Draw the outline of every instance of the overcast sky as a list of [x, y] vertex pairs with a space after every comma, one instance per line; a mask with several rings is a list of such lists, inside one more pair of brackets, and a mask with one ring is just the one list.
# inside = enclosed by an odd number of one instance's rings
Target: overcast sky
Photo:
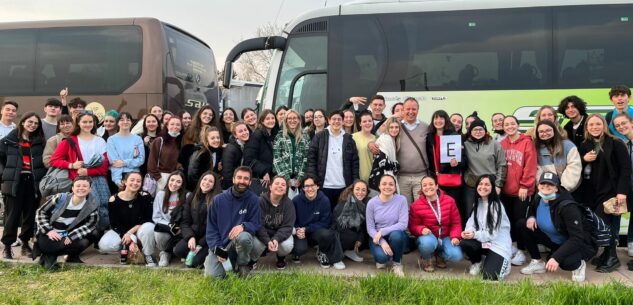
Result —
[[113, 18], [130, 17], [154, 17], [180, 27], [207, 42], [213, 49], [220, 70], [228, 53], [235, 44], [243, 39], [252, 38], [257, 27], [264, 24], [274, 22], [277, 16], [277, 23], [283, 25], [302, 13], [326, 6], [336, 6], [351, 0], [233, 0], [225, 1], [209, 0], [109, 0], [105, 1], [83, 0], [0, 0], [0, 22], [42, 20], [77, 19]]

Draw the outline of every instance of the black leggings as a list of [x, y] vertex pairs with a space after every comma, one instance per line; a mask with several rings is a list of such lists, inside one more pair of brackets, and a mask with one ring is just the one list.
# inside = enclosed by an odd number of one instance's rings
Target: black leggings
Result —
[[[547, 235], [538, 228], [533, 231], [527, 228], [526, 224], [527, 220], [523, 219], [516, 224], [520, 229], [520, 233], [527, 249], [532, 259], [541, 259], [541, 255], [538, 249], [538, 244], [541, 244], [551, 249], [551, 253], [554, 253], [560, 246], [552, 241]], [[558, 261], [560, 269], [569, 271], [578, 269], [581, 265], [582, 255], [580, 249], [574, 252], [569, 256], [562, 259], [562, 261]]]
[[500, 255], [489, 249], [483, 249], [479, 241], [472, 239], [465, 239], [460, 241], [460, 246], [462, 250], [468, 257], [472, 264], [481, 262], [483, 255], [486, 255], [482, 268], [483, 280], [498, 280], [504, 278], [509, 272], [510, 262]]
[[19, 237], [23, 244], [27, 244], [30, 238], [34, 235], [35, 219], [35, 215], [37, 207], [37, 199], [35, 193], [34, 182], [31, 174], [20, 174], [20, 179], [18, 183], [16, 197], [8, 195], [4, 196], [5, 211], [4, 222], [4, 228], [1, 241], [5, 246], [10, 245], [16, 241], [18, 227], [22, 228], [21, 229]]
[[37, 240], [39, 249], [40, 249], [43, 255], [57, 256], [64, 255], [77, 255], [81, 254], [84, 250], [88, 248], [90, 244], [90, 242], [87, 238], [83, 238], [79, 240], [72, 241], [69, 245], [64, 245], [64, 238], [58, 241], [51, 240], [48, 236], [44, 234], [39, 234]]
[[292, 252], [294, 255], [301, 256], [307, 253], [310, 246], [318, 245], [320, 251], [326, 255], [330, 263], [335, 263], [341, 261], [343, 256], [341, 245], [337, 234], [334, 230], [326, 229], [320, 229], [315, 232], [310, 233], [306, 233], [306, 239], [299, 239], [295, 234], [294, 239], [294, 247]]
[[366, 236], [363, 231], [365, 231], [362, 229], [358, 232], [348, 229], [343, 230], [338, 232], [342, 248], [342, 250], [354, 250], [354, 247], [357, 241], [359, 241], [362, 243], [366, 240]]
[[[182, 239], [173, 247], [173, 253], [176, 257], [181, 258], [186, 258], [190, 250], [188, 246], [188, 240]], [[204, 262], [209, 251], [208, 247], [205, 245], [197, 252], [193, 259], [192, 267], [197, 268], [203, 266]]]
[[517, 197], [509, 196], [502, 195], [500, 199], [502, 202], [507, 215], [508, 215], [511, 226], [511, 235], [512, 241], [517, 242], [517, 248], [521, 250], [525, 250], [525, 246], [520, 234], [517, 224], [520, 219], [525, 219], [527, 211], [529, 200], [527, 197], [525, 202], [521, 200]]

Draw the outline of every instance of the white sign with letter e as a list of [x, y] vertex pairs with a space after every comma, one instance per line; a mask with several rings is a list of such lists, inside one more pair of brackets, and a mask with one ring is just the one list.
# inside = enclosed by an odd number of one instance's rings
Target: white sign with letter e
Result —
[[462, 139], [461, 135], [447, 135], [445, 136], [440, 136], [440, 163], [450, 163], [451, 160], [454, 159], [461, 163]]

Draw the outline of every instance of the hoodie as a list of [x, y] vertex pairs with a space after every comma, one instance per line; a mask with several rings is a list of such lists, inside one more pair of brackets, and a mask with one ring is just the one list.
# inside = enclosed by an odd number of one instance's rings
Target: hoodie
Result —
[[291, 201], [293, 201], [296, 213], [296, 218], [294, 227], [297, 228], [305, 227], [307, 233], [313, 233], [320, 229], [326, 229], [330, 228], [332, 220], [331, 213], [330, 203], [327, 197], [319, 190], [315, 199], [310, 200], [306, 197], [304, 192], [302, 192]]
[[468, 164], [465, 175], [465, 182], [470, 187], [475, 187], [476, 179], [482, 175], [487, 174], [495, 175], [496, 179], [495, 186], [499, 187], [503, 187], [506, 179], [507, 169], [507, 164], [503, 150], [503, 149], [499, 143], [491, 139], [486, 144], [485, 141], [476, 142], [469, 138], [464, 144], [464, 148], [468, 159]]
[[516, 197], [520, 188], [524, 188], [528, 189], [528, 196], [532, 196], [535, 191], [536, 178], [537, 160], [537, 153], [531, 137], [521, 134], [518, 139], [513, 143], [509, 137], [504, 138], [500, 143], [504, 151], [507, 164], [507, 176], [502, 191], [504, 195]]
[[270, 240], [275, 240], [280, 243], [291, 237], [296, 217], [294, 204], [287, 196], [283, 196], [279, 203], [279, 205], [275, 207], [272, 203], [269, 192], [265, 192], [260, 195], [259, 200], [261, 215], [261, 219], [262, 225], [256, 234], [258, 239], [266, 246]]
[[216, 247], [226, 247], [229, 243], [229, 233], [234, 226], [243, 225], [245, 231], [254, 236], [261, 226], [261, 215], [259, 201], [256, 195], [252, 191], [247, 190], [243, 193], [237, 193], [232, 186], [215, 197], [208, 213], [206, 234], [207, 244], [210, 250]]

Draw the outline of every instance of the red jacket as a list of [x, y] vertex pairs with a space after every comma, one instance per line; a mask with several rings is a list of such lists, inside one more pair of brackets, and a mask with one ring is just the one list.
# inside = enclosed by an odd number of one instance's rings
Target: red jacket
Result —
[[528, 195], [530, 196], [535, 192], [537, 165], [537, 155], [535, 147], [531, 137], [522, 134], [515, 142], [511, 142], [508, 136], [500, 143], [505, 153], [507, 164], [507, 175], [505, 183], [502, 190], [502, 194], [509, 196], [518, 196], [519, 188], [523, 187], [528, 189]]
[[[77, 155], [70, 145], [68, 141], [62, 140], [57, 147], [51, 158], [50, 163], [51, 166], [56, 168], [69, 169], [69, 174], [69, 179], [72, 180], [78, 176], [76, 169], [70, 169], [69, 168], [69, 164], [73, 163], [78, 160]], [[108, 169], [108, 162], [107, 155], [104, 151], [104, 162], [98, 167], [87, 169], [88, 176], [106, 176]], [[81, 156], [81, 151], [77, 136], [69, 136], [74, 142], [78, 152]], [[82, 155], [81, 160], [86, 161], [83, 156]]]
[[[432, 209], [423, 194], [411, 205], [409, 212], [409, 230], [415, 237], [422, 235], [422, 230], [426, 228], [430, 229], [433, 235], [437, 237], [439, 230], [439, 225], [436, 217]], [[461, 218], [454, 199], [440, 190], [439, 193], [439, 199], [441, 214], [442, 230], [442, 234], [441, 238], [447, 237], [460, 239], [462, 229], [461, 224]]]

